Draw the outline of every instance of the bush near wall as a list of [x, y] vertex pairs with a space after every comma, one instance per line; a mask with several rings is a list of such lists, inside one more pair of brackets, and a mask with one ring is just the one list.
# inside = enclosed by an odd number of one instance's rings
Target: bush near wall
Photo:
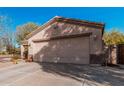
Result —
[[103, 38], [105, 44], [108, 45], [113, 45], [124, 44], [124, 34], [117, 30], [111, 30], [113, 31], [106, 32], [104, 33]]

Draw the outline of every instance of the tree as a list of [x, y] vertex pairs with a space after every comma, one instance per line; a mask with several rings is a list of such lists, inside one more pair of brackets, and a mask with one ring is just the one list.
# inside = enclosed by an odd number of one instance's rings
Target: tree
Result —
[[4, 46], [6, 47], [6, 51], [10, 54], [13, 54], [15, 47], [16, 42], [15, 41], [15, 37], [13, 32], [9, 32], [5, 34], [3, 38]]
[[124, 34], [115, 29], [114, 29], [110, 31], [105, 33], [104, 34], [103, 38], [106, 45], [113, 45], [120, 44], [124, 44]]
[[6, 32], [10, 31], [11, 29], [12, 23], [12, 19], [9, 17], [4, 15], [0, 15], [0, 36], [1, 36]]
[[21, 44], [21, 40], [22, 42], [26, 36], [34, 30], [38, 28], [38, 25], [32, 22], [28, 22], [28, 23], [21, 25], [17, 26], [16, 31], [16, 40], [19, 45]]
[[14, 38], [11, 27], [12, 27], [12, 21], [10, 17], [3, 15], [5, 16], [1, 15], [0, 16], [0, 51], [3, 51], [5, 48], [8, 53], [9, 53], [13, 50], [11, 50], [14, 46], [14, 41], [13, 43], [14, 39]]

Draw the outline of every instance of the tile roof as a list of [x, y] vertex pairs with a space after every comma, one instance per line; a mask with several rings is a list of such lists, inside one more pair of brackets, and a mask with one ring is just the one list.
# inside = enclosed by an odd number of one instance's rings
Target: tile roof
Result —
[[27, 36], [25, 39], [29, 39], [30, 38], [34, 35], [48, 26], [55, 22], [63, 22], [73, 24], [79, 25], [83, 25], [97, 28], [101, 28], [102, 30], [102, 34], [104, 30], [104, 23], [93, 22], [82, 20], [70, 18], [60, 17], [61, 16], [56, 16], [50, 20], [46, 23], [35, 30], [33, 31], [28, 35]]

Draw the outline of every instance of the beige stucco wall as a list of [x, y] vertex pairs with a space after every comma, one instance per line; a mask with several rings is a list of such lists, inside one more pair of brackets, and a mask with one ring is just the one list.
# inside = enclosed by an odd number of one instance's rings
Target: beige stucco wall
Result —
[[66, 63], [72, 63], [85, 64], [89, 64], [89, 49], [90, 51], [89, 46], [89, 37], [74, 37], [76, 38], [61, 39], [48, 41], [46, 42], [41, 42], [35, 43], [34, 60], [35, 61], [45, 62]]
[[73, 24], [64, 23], [60, 22], [55, 22], [55, 23], [47, 27], [43, 30], [33, 36], [29, 39], [28, 40], [29, 46], [30, 44], [29, 50], [29, 54], [34, 54], [37, 50], [33, 42], [31, 41], [37, 39], [41, 39], [49, 37], [61, 36], [66, 35], [74, 34], [87, 33], [92, 32], [92, 35], [90, 37], [90, 54], [98, 54], [102, 52], [102, 33], [101, 29], [96, 28], [92, 27], [81, 26]]

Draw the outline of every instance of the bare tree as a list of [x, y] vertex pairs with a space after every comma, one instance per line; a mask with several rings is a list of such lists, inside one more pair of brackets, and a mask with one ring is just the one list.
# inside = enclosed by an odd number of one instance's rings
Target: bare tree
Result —
[[11, 29], [12, 23], [11, 17], [10, 19], [8, 16], [0, 16], [0, 50], [4, 50], [2, 49], [6, 48], [6, 51], [9, 53], [11, 53], [14, 46], [14, 34]]

